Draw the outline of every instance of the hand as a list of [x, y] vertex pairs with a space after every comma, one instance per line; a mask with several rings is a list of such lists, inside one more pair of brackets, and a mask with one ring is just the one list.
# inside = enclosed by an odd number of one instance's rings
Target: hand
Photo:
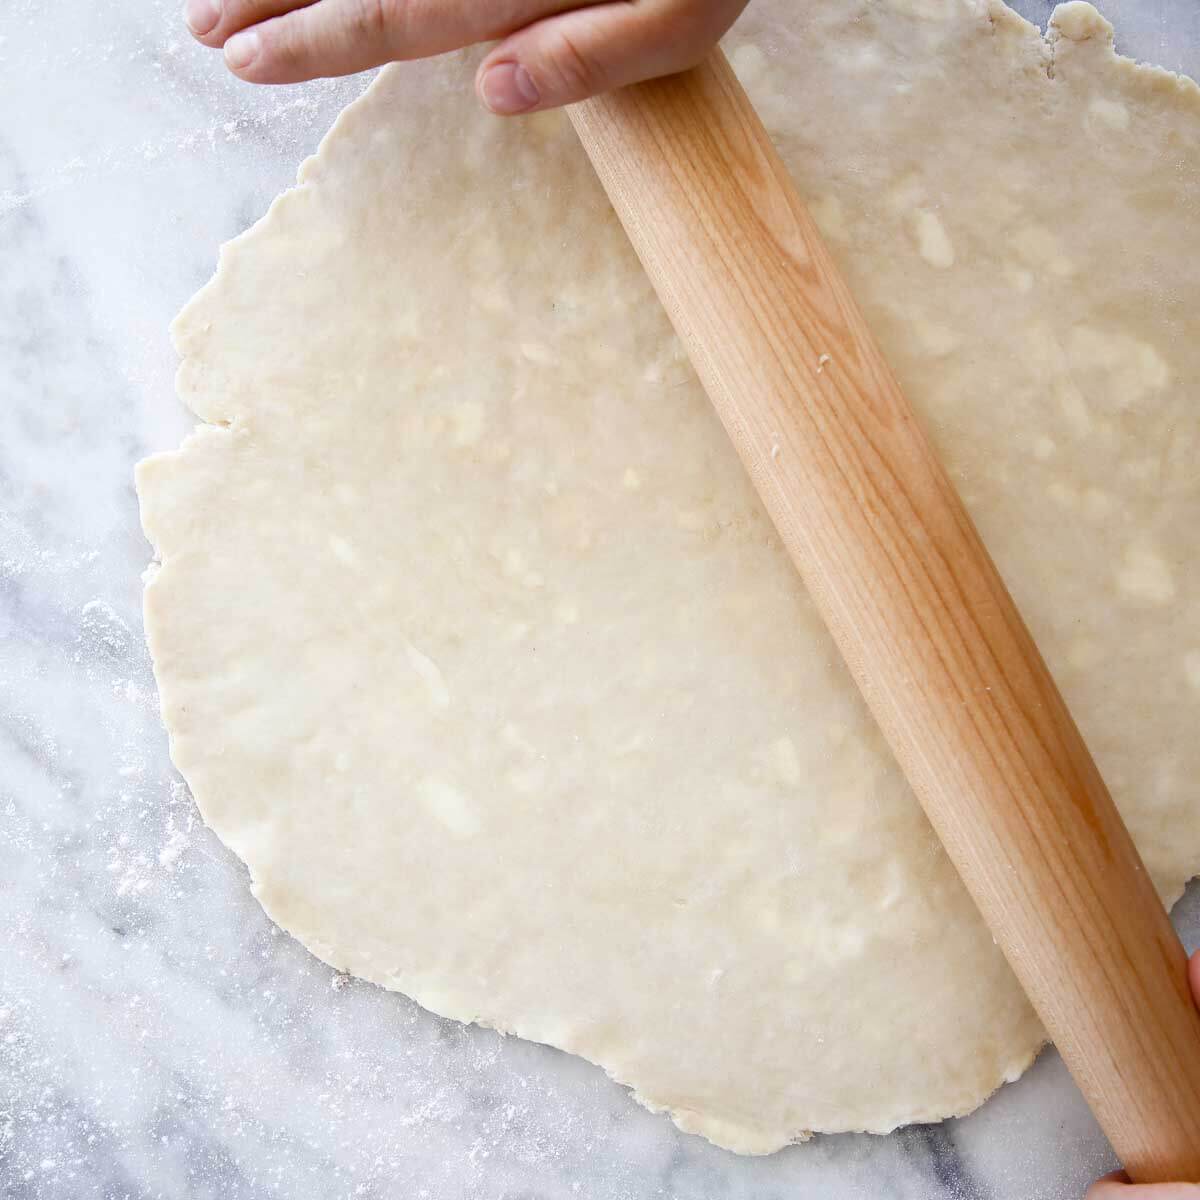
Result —
[[[1118, 1171], [1104, 1177], [1093, 1184], [1087, 1192], [1085, 1200], [1200, 1200], [1200, 1181], [1191, 1183], [1170, 1183], [1154, 1185], [1132, 1185], [1124, 1172]], [[1200, 950], [1190, 958], [1189, 976], [1192, 992], [1198, 1007], [1200, 1007]]]
[[207, 47], [223, 47], [226, 64], [239, 78], [256, 83], [285, 83], [357, 72], [391, 61], [422, 58], [483, 41], [501, 39], [479, 66], [475, 87], [482, 102], [495, 113], [507, 115], [557, 107], [626, 84], [682, 70], [698, 63], [736, 19], [748, 0], [186, 0], [185, 19], [194, 36]]

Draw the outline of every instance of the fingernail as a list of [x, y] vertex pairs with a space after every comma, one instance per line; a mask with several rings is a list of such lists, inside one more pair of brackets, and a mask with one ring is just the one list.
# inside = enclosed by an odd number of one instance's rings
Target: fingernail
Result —
[[252, 30], [238, 33], [229, 39], [224, 45], [224, 54], [226, 62], [230, 68], [237, 70], [242, 69], [249, 65], [258, 54], [260, 47], [260, 38], [258, 33]]
[[204, 36], [215, 28], [220, 18], [220, 0], [187, 0], [184, 11], [184, 20], [191, 32], [199, 36]]
[[501, 115], [511, 115], [526, 111], [534, 107], [539, 102], [539, 92], [528, 71], [519, 63], [505, 62], [494, 65], [486, 71], [481, 81], [480, 91], [485, 104], [494, 113]]

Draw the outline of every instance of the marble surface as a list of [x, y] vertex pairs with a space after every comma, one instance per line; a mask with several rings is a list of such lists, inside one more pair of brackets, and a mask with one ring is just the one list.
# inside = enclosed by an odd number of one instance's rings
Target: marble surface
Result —
[[[262, 213], [362, 79], [260, 91], [235, 82], [185, 35], [173, 3], [6, 0], [0, 8], [0, 1030], [0, 1195], [14, 1199], [95, 1197], [505, 1197], [511, 1200], [841, 1197], [1066, 1200], [1111, 1162], [1103, 1140], [1053, 1052], [970, 1118], [883, 1136], [824, 1137], [764, 1159], [738, 1159], [644, 1111], [598, 1069], [553, 1050], [437, 1019], [402, 997], [337, 976], [272, 927], [250, 896], [244, 869], [200, 823], [185, 787], [171, 769], [140, 624], [140, 576], [150, 552], [140, 533], [130, 469], [146, 452], [175, 445], [191, 423], [173, 398], [168, 320], [212, 271], [216, 247]], [[1200, 74], [1200, 11], [1191, 0], [1109, 0], [1125, 52]], [[1194, 886], [1174, 915], [1190, 946], [1200, 940], [1200, 889]], [[1025, 15], [1044, 21], [1050, 5], [1024, 0]]]

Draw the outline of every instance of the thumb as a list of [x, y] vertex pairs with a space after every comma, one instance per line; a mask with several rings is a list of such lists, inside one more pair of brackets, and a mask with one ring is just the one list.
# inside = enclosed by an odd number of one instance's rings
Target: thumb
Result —
[[686, 0], [617, 0], [578, 8], [534, 22], [507, 37], [486, 56], [477, 73], [476, 89], [484, 105], [500, 116], [542, 110], [580, 101], [603, 91], [693, 67], [723, 35], [746, 4], [746, 0], [722, 0], [700, 4]]

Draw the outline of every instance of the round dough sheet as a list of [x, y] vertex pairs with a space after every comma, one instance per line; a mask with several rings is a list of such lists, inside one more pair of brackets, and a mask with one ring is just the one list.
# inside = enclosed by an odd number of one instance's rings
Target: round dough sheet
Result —
[[[144, 525], [162, 560], [146, 591], [147, 626], [174, 756], [207, 821], [244, 860], [265, 910], [324, 960], [462, 1021], [476, 1021], [585, 1055], [681, 1126], [741, 1152], [769, 1152], [812, 1131], [881, 1130], [966, 1112], [1029, 1064], [1045, 1036], [902, 779], [804, 593], [561, 113], [503, 122], [477, 110], [468, 55], [384, 70], [258, 225], [223, 249], [217, 274], [177, 319], [181, 396], [207, 425], [138, 469]], [[1116, 58], [1107, 25], [1084, 3], [1061, 8], [1048, 37], [989, 0], [756, 0], [725, 45], [934, 439], [1075, 712], [1166, 901], [1200, 863], [1200, 559], [1200, 275], [1200, 92], [1192, 83]]]

